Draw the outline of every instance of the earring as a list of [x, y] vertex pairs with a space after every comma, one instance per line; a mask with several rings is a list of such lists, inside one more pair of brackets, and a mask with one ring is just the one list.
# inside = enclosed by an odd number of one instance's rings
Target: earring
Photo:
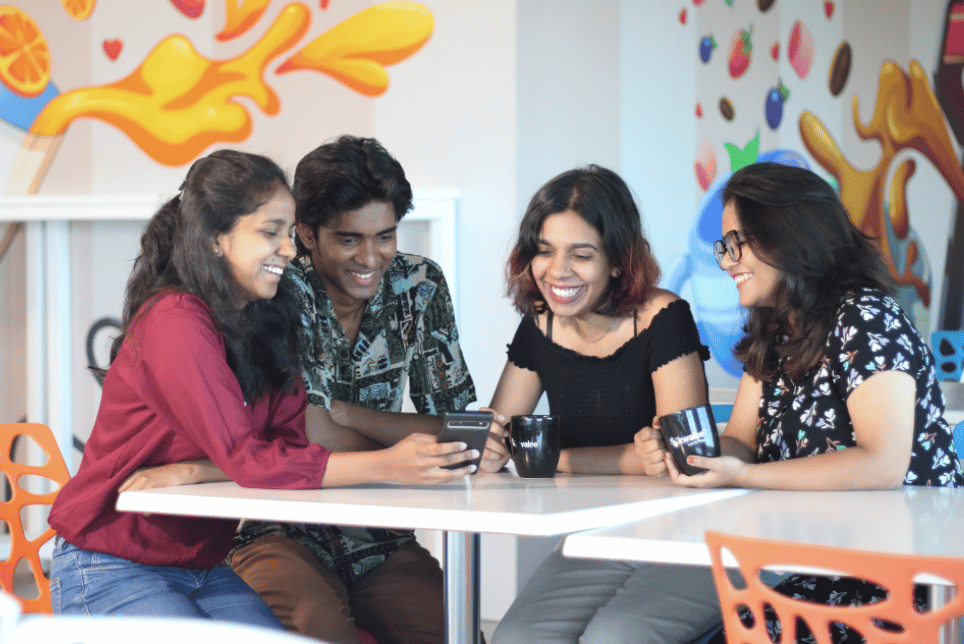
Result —
[[216, 247], [213, 252], [216, 257], [220, 257], [222, 256], [222, 252], [221, 249]]

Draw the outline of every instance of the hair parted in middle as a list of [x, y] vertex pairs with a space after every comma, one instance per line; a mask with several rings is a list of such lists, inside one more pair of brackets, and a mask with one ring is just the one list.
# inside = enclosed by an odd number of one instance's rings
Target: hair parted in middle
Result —
[[[375, 139], [344, 135], [318, 147], [303, 157], [296, 167], [293, 191], [296, 203], [296, 219], [298, 223], [308, 225], [317, 233], [318, 228], [326, 225], [345, 212], [359, 209], [374, 201], [392, 204], [396, 222], [411, 210], [413, 205], [412, 189], [399, 162]], [[309, 255], [309, 251], [298, 238], [296, 244], [299, 257]]]
[[507, 265], [507, 291], [519, 313], [533, 315], [547, 311], [547, 305], [532, 276], [530, 266], [539, 249], [539, 239], [544, 220], [550, 215], [573, 211], [597, 230], [602, 240], [603, 251], [612, 266], [619, 268], [619, 276], [611, 278], [608, 294], [596, 312], [608, 315], [626, 315], [647, 301], [654, 291], [660, 276], [660, 270], [649, 244], [642, 233], [640, 213], [628, 185], [615, 172], [597, 165], [590, 165], [559, 174], [539, 189], [532, 198], [521, 221], [518, 240], [510, 255]]
[[754, 307], [749, 310], [744, 336], [734, 348], [734, 355], [744, 362], [747, 372], [757, 379], [768, 380], [774, 375], [779, 360], [783, 359], [783, 369], [793, 378], [801, 376], [817, 365], [822, 357], [826, 340], [835, 323], [835, 313], [842, 297], [861, 288], [874, 288], [891, 295], [894, 282], [881, 253], [874, 241], [855, 226], [835, 190], [821, 177], [808, 169], [771, 162], [750, 164], [734, 173], [725, 187], [722, 198], [725, 205], [733, 203], [745, 238], [755, 257], [778, 270], [780, 274], [775, 307]]

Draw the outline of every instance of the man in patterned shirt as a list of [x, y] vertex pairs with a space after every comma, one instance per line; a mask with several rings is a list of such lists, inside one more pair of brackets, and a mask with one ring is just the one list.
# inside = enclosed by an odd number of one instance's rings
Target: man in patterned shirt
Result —
[[[445, 411], [462, 410], [477, 397], [460, 350], [452, 303], [443, 273], [432, 260], [396, 252], [396, 225], [412, 206], [412, 191], [400, 164], [375, 140], [344, 136], [312, 151], [298, 164], [294, 183], [299, 255], [284, 274], [300, 301], [305, 351], [300, 357], [309, 399], [306, 421], [309, 438], [339, 452], [383, 448], [414, 432], [437, 434]], [[288, 628], [331, 643], [359, 642], [359, 629], [374, 635], [380, 644], [422, 644], [444, 640], [443, 580], [439, 563], [415, 541], [412, 531], [324, 525], [246, 522], [240, 531], [229, 563], [260, 594]], [[483, 469], [498, 469], [506, 460], [505, 447], [490, 439]], [[406, 379], [417, 414], [401, 413]]]

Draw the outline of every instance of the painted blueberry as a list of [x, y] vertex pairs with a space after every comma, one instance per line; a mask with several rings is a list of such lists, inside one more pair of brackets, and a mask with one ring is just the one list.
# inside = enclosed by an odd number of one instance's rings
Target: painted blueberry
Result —
[[777, 129], [782, 120], [783, 112], [783, 106], [789, 95], [789, 90], [783, 85], [781, 81], [778, 81], [778, 86], [772, 88], [768, 91], [765, 103], [765, 116], [769, 127], [773, 130]]
[[712, 35], [707, 35], [702, 38], [699, 44], [699, 54], [703, 63], [707, 63], [711, 56], [713, 50], [716, 46], [716, 43]]

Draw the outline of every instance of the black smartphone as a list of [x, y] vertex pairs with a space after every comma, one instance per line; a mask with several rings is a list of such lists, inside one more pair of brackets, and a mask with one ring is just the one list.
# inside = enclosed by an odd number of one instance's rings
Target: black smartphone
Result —
[[493, 412], [473, 411], [464, 411], [460, 412], [449, 412], [445, 414], [442, 428], [437, 439], [438, 443], [460, 441], [468, 445], [467, 449], [474, 449], [478, 451], [479, 457], [475, 459], [443, 467], [447, 469], [457, 469], [473, 463], [477, 470], [483, 454], [489, 433], [489, 428], [494, 418]]

